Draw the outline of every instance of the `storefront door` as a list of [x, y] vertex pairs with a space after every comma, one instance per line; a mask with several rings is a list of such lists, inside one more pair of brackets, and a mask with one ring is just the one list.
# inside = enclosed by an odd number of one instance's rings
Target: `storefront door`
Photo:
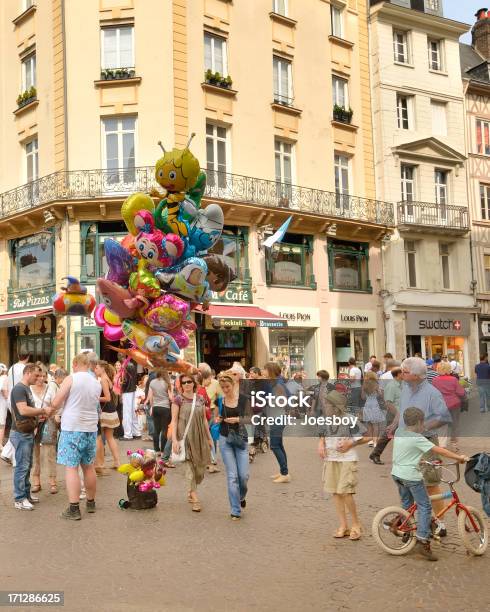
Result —
[[205, 331], [199, 332], [200, 355], [200, 359], [208, 364], [217, 374], [221, 371], [229, 369], [235, 361], [240, 362], [247, 371], [254, 364], [253, 360], [251, 336], [253, 332], [250, 327], [234, 330]]
[[333, 339], [334, 361], [336, 365], [336, 376], [339, 378], [346, 377], [348, 372], [348, 362], [351, 357], [354, 357], [358, 366], [362, 371], [364, 364], [368, 361], [370, 354], [370, 330], [352, 329], [335, 329], [333, 332]]

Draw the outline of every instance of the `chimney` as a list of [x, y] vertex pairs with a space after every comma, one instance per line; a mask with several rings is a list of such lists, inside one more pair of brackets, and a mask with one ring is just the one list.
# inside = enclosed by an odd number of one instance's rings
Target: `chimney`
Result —
[[472, 35], [472, 45], [486, 60], [490, 60], [490, 16], [487, 8], [481, 8], [476, 12], [475, 16], [477, 20], [474, 25], [471, 31]]

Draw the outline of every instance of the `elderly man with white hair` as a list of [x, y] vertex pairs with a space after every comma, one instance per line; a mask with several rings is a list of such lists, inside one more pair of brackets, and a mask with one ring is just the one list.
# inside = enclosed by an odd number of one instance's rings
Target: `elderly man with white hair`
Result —
[[[404, 411], [413, 407], [421, 409], [425, 416], [425, 430], [423, 435], [437, 446], [438, 442], [437, 437], [438, 429], [452, 421], [451, 416], [442, 395], [427, 379], [427, 366], [423, 359], [416, 357], [411, 357], [404, 360], [401, 365], [402, 369], [403, 381], [400, 402], [400, 410], [398, 428], [402, 431], [405, 427], [403, 416]], [[420, 469], [424, 476], [424, 481], [430, 496], [441, 493], [439, 485], [441, 481], [439, 473], [435, 468], [421, 464]], [[436, 514], [445, 507], [444, 501], [436, 500], [432, 504]], [[438, 521], [438, 527], [436, 533], [440, 536], [446, 536], [446, 529], [443, 521]], [[430, 451], [422, 457], [422, 461], [431, 461], [437, 458]]]

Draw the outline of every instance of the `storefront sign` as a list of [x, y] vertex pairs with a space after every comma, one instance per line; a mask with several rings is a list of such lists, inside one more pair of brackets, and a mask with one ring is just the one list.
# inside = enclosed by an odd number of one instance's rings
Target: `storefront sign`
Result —
[[347, 310], [331, 309], [331, 327], [336, 328], [355, 329], [359, 328], [370, 329], [376, 328], [376, 310]]
[[320, 314], [318, 308], [308, 307], [268, 306], [267, 304], [267, 310], [279, 316], [287, 321], [289, 327], [320, 327]]
[[225, 291], [219, 292], [212, 292], [212, 302], [227, 303], [251, 303], [252, 299], [251, 286], [247, 284], [243, 285], [231, 284]]
[[470, 314], [450, 313], [412, 312], [407, 312], [406, 319], [406, 335], [436, 336], [469, 336], [470, 332]]
[[33, 293], [29, 295], [26, 293], [21, 294], [16, 297], [12, 296], [10, 299], [11, 301], [10, 306], [10, 310], [22, 310], [31, 308], [42, 307], [47, 307], [51, 306], [52, 302], [53, 294], [43, 294]]
[[229, 328], [230, 327], [251, 327], [274, 328], [282, 328], [287, 327], [287, 322], [280, 320], [255, 319], [239, 318], [228, 319], [216, 317], [212, 317], [213, 326]]

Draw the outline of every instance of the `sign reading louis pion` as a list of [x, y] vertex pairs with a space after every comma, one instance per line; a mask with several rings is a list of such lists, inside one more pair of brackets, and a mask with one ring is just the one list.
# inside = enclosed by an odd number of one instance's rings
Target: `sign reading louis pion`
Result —
[[470, 314], [455, 313], [407, 312], [406, 319], [406, 335], [437, 336], [469, 336], [470, 332]]

